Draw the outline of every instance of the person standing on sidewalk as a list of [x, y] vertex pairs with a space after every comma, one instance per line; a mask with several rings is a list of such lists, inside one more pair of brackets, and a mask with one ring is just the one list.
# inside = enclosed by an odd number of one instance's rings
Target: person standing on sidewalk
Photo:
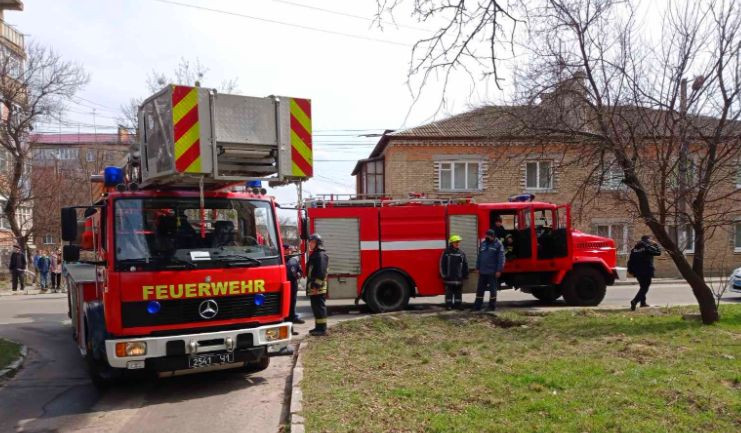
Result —
[[46, 251], [42, 251], [40, 256], [38, 260], [38, 269], [40, 276], [40, 287], [42, 291], [46, 291], [48, 288], [49, 275], [50, 267], [50, 260], [46, 253]]
[[[296, 313], [296, 309], [298, 286], [298, 281], [302, 275], [302, 271], [297, 256], [289, 256], [291, 253], [290, 245], [284, 243], [284, 254], [286, 258], [286, 263], [287, 277], [291, 285], [291, 302], [289, 312], [288, 320], [295, 324], [301, 324], [305, 323]], [[298, 331], [293, 330], [293, 335], [298, 335]]]
[[62, 258], [61, 254], [58, 250], [52, 254], [51, 259], [51, 280], [52, 291], [55, 293], [62, 290], [61, 289]]
[[639, 284], [639, 290], [636, 295], [630, 303], [630, 307], [633, 312], [636, 308], [639, 303], [641, 307], [649, 307], [645, 299], [654, 275], [653, 257], [661, 255], [661, 250], [658, 244], [654, 243], [649, 235], [644, 235], [631, 251], [627, 265], [627, 271], [634, 276], [635, 276]]
[[327, 333], [327, 316], [326, 301], [327, 287], [328, 257], [323, 247], [322, 239], [320, 235], [315, 233], [309, 239], [309, 247], [310, 253], [307, 263], [307, 283], [306, 290], [310, 300], [312, 309], [315, 319], [315, 328], [309, 331], [309, 334], [313, 336], [325, 336]]
[[439, 267], [441, 276], [444, 282], [445, 294], [445, 302], [447, 310], [454, 309], [460, 309], [462, 305], [462, 290], [463, 280], [468, 279], [469, 270], [465, 253], [460, 248], [460, 243], [463, 239], [458, 235], [454, 234], [450, 236], [448, 246], [441, 255]]
[[33, 256], [32, 255], [33, 275], [33, 279], [32, 283], [35, 284], [39, 281], [40, 275], [39, 269], [38, 267], [38, 263], [40, 256], [39, 250], [35, 250]]
[[496, 301], [498, 285], [498, 280], [504, 267], [505, 261], [505, 257], [503, 245], [496, 237], [496, 233], [492, 228], [486, 231], [486, 236], [480, 247], [478, 255], [476, 268], [479, 272], [479, 276], [475, 301], [473, 311], [481, 311], [486, 290], [490, 291], [489, 308], [492, 312], [496, 310]]
[[8, 266], [11, 274], [12, 282], [12, 291], [17, 291], [19, 281], [21, 291], [25, 290], [24, 283], [24, 275], [27, 263], [25, 256], [18, 245], [14, 245], [12, 254], [11, 254]]

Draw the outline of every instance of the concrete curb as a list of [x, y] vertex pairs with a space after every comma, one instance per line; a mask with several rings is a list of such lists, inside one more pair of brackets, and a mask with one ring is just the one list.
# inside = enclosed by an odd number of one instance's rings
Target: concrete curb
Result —
[[300, 413], [302, 412], [302, 401], [303, 397], [300, 385], [303, 378], [303, 357], [308, 343], [299, 341], [296, 350], [298, 354], [292, 373], [291, 395], [289, 413], [290, 433], [305, 433], [304, 418]]
[[[22, 366], [28, 354], [27, 346], [21, 345], [20, 354], [19, 358], [12, 362], [6, 367], [0, 370], [0, 380], [8, 378], [13, 377]], [[7, 340], [15, 343], [20, 344], [11, 340]]]

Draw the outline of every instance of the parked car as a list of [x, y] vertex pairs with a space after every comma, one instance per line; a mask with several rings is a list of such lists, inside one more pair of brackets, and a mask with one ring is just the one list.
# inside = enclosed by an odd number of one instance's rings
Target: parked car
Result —
[[741, 293], [741, 266], [740, 268], [735, 269], [731, 275], [729, 279], [729, 285], [728, 290], [733, 291], [731, 292]]

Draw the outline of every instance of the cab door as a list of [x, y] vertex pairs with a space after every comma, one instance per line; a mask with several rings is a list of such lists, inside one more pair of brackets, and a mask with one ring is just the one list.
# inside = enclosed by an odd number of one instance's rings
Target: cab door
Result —
[[571, 262], [569, 257], [571, 237], [570, 228], [570, 212], [568, 206], [561, 206], [557, 207], [534, 208], [534, 219], [535, 251], [539, 269], [545, 271], [554, 271], [569, 268]]

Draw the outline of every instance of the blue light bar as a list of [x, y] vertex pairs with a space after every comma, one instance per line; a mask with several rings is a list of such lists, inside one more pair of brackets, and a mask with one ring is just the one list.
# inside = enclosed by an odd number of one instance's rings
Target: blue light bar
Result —
[[246, 186], [249, 188], [261, 188], [262, 186], [261, 181], [257, 180], [251, 180], [253, 181], [248, 181], [246, 182]]
[[254, 300], [255, 305], [258, 306], [262, 306], [265, 302], [265, 295], [261, 294], [256, 294]]
[[509, 202], [531, 202], [534, 200], [535, 196], [534, 194], [527, 193], [523, 193], [525, 194], [522, 194], [511, 196], [508, 199]]
[[109, 166], [104, 168], [104, 186], [109, 187], [115, 186], [124, 182], [124, 175], [123, 170], [119, 167]]

